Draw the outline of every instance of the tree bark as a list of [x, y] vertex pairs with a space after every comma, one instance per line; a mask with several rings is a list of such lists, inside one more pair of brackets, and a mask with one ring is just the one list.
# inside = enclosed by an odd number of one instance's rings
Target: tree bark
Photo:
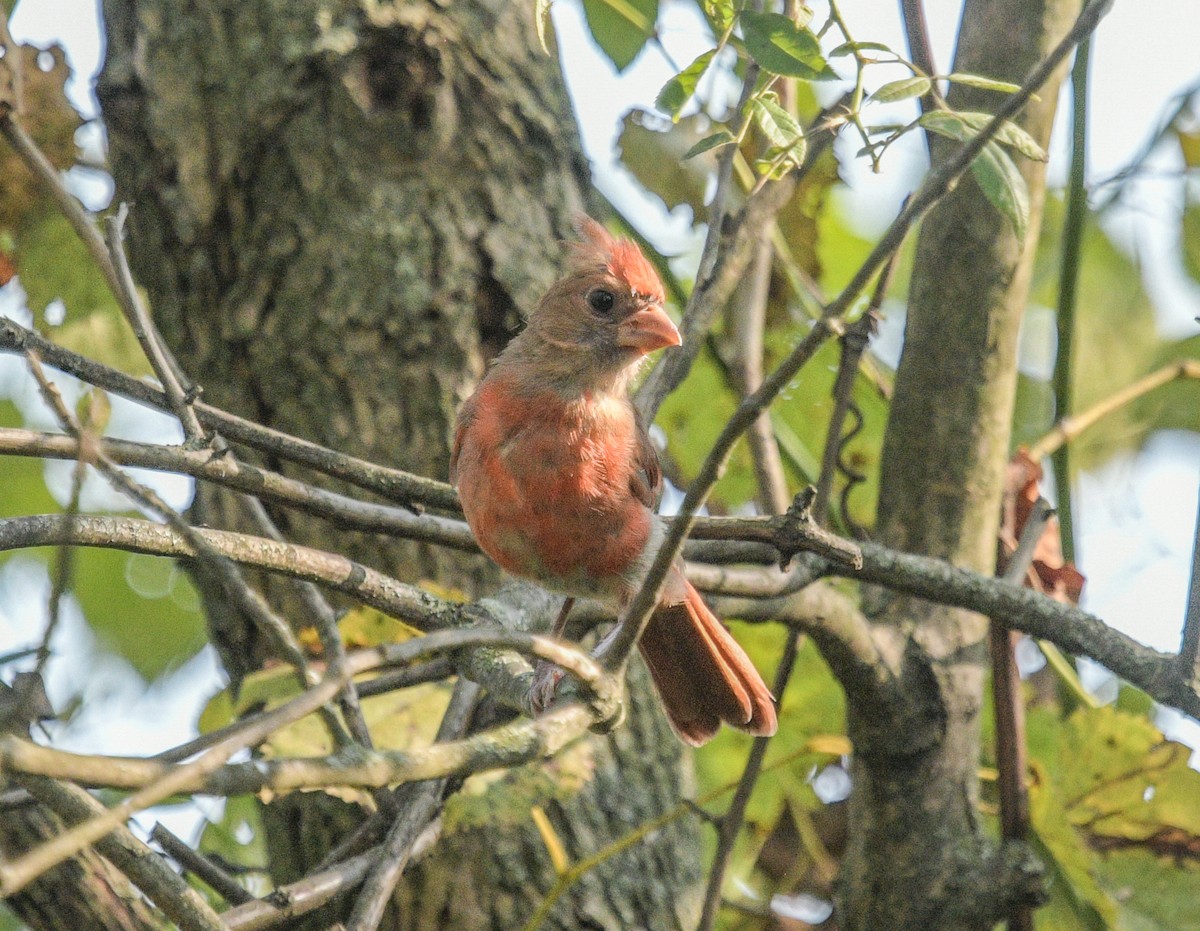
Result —
[[[904, 345], [884, 445], [877, 533], [884, 544], [985, 572], [993, 571], [1004, 468], [1008, 457], [1015, 388], [1017, 335], [1026, 299], [1044, 198], [1045, 165], [1014, 156], [1029, 187], [1032, 214], [1024, 243], [968, 177], [928, 215], [920, 231], [910, 295]], [[842, 906], [846, 931], [880, 928], [991, 929], [1015, 901], [1037, 898], [1036, 875], [1022, 850], [998, 850], [982, 835], [977, 816], [978, 721], [984, 674], [986, 623], [979, 615], [876, 592], [871, 606], [909, 700], [901, 707], [864, 709], [850, 696], [849, 730], [855, 747], [849, 847], [843, 873]], [[1018, 83], [1062, 37], [1080, 10], [1079, 0], [969, 0], [965, 3], [954, 69]], [[1045, 147], [1048, 142], [1064, 66], [1023, 112], [1018, 122]], [[995, 94], [955, 84], [948, 102], [958, 110], [995, 110]], [[949, 145], [934, 138], [933, 160], [944, 157]]]
[[[507, 341], [562, 264], [558, 240], [570, 238], [572, 219], [588, 202], [586, 166], [555, 63], [538, 49], [528, 4], [497, 0], [397, 3], [252, 0], [105, 0], [109, 55], [98, 88], [108, 126], [118, 198], [131, 203], [129, 251], [167, 341], [210, 402], [355, 455], [429, 475], [446, 476], [454, 412], [489, 358]], [[513, 928], [555, 877], [526, 807], [520, 819], [454, 835], [407, 876], [392, 928]], [[584, 856], [679, 802], [687, 783], [685, 759], [641, 682], [622, 732], [593, 740], [594, 771], [582, 791], [548, 806], [572, 856]], [[686, 904], [699, 883], [698, 824], [686, 818], [577, 885], [554, 912], [558, 928], [688, 927]], [[288, 537], [339, 550], [408, 580], [435, 580], [474, 592], [496, 578], [485, 562], [429, 547], [355, 535], [281, 512], [274, 516]], [[336, 800], [293, 798], [266, 818], [278, 877], [315, 864], [351, 818]], [[210, 598], [212, 635], [233, 678], [258, 667], [266, 653], [255, 633]], [[237, 524], [237, 505], [202, 490], [196, 508], [211, 523]]]

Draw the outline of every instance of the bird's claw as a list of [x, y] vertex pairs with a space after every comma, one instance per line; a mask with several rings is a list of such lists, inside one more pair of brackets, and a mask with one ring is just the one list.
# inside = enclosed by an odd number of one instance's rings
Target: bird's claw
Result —
[[534, 715], [540, 715], [548, 708], [555, 698], [559, 684], [565, 675], [565, 671], [560, 667], [545, 660], [539, 660], [534, 671], [533, 680], [528, 692], [527, 701]]

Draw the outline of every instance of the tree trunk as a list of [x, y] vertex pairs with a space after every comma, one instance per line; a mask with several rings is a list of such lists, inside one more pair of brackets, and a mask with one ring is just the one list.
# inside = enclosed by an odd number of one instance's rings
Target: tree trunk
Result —
[[[921, 227], [910, 294], [904, 346], [884, 445], [878, 531], [886, 546], [938, 557], [981, 572], [993, 572], [1004, 468], [1008, 455], [1015, 389], [1017, 334], [1026, 300], [1044, 196], [1045, 165], [1016, 157], [1029, 188], [1032, 209], [1027, 240], [1022, 243], [969, 176], [931, 212]], [[884, 717], [858, 709], [850, 695], [850, 732], [855, 748], [849, 848], [844, 867], [842, 902], [846, 929], [991, 929], [1014, 901], [1037, 895], [1022, 851], [998, 851], [982, 835], [977, 817], [978, 720], [984, 676], [986, 621], [978, 615], [905, 598], [877, 594], [876, 617], [911, 700]], [[966, 0], [953, 70], [1017, 82], [1062, 38], [1080, 9], [1080, 0]], [[1064, 67], [1024, 110], [1018, 122], [1044, 146], [1048, 142]], [[958, 110], [995, 110], [996, 94], [955, 84], [949, 102]], [[933, 159], [943, 158], [949, 146], [935, 138]]]
[[[588, 201], [585, 163], [555, 63], [538, 49], [528, 4], [497, 0], [392, 3], [259, 0], [105, 0], [109, 55], [98, 88], [108, 126], [118, 198], [131, 203], [130, 256], [167, 340], [210, 402], [351, 454], [432, 476], [446, 476], [454, 412], [487, 361], [508, 339], [561, 266], [558, 240], [569, 238], [572, 218]], [[396, 928], [512, 928], [554, 876], [525, 804], [521, 819], [452, 837], [413, 871], [397, 898], [407, 904]], [[652, 700], [633, 701], [626, 729], [609, 738], [592, 738], [596, 772], [580, 793], [548, 806], [572, 856], [584, 856], [680, 801], [685, 761]], [[687, 819], [616, 861], [621, 867], [579, 884], [556, 911], [560, 928], [677, 927], [677, 912], [699, 882], [698, 825]], [[436, 580], [474, 591], [495, 575], [482, 559], [448, 555], [433, 547], [349, 534], [293, 514], [272, 512], [289, 537], [339, 550], [410, 581]], [[324, 855], [328, 833], [301, 829], [344, 814], [307, 795], [267, 819], [278, 862], [306, 866]], [[264, 648], [242, 620], [210, 601], [212, 636], [234, 678], [261, 664]], [[196, 506], [210, 523], [236, 524], [236, 507], [204, 490]], [[454, 883], [471, 876], [471, 896]]]

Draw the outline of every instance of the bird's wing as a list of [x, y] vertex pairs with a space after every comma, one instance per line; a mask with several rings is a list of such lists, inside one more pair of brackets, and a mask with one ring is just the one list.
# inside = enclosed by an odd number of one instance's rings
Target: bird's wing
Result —
[[648, 508], [655, 509], [662, 492], [662, 473], [658, 455], [652, 443], [647, 429], [635, 407], [635, 426], [636, 434], [635, 467], [630, 478], [630, 488], [635, 497]]
[[449, 480], [452, 485], [457, 485], [457, 464], [466, 433], [476, 416], [478, 394], [474, 394], [467, 400], [459, 411], [451, 453], [449, 472]]

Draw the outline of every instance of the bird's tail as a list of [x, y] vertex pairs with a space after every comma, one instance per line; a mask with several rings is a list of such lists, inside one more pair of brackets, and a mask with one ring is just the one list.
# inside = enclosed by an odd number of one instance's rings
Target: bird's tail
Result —
[[770, 736], [776, 732], [777, 718], [773, 697], [752, 662], [691, 584], [681, 579], [687, 591], [681, 602], [659, 604], [638, 643], [671, 725], [682, 740], [696, 747], [716, 735], [722, 722], [757, 736]]

